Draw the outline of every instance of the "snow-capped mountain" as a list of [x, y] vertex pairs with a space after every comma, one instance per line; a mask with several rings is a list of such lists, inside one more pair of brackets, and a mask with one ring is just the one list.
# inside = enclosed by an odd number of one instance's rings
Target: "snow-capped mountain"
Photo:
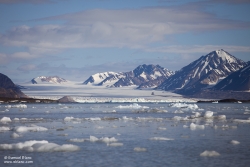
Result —
[[68, 81], [63, 78], [61, 78], [57, 76], [38, 76], [40, 77], [33, 78], [31, 81], [32, 84], [58, 84], [67, 83]]
[[155, 87], [162, 83], [162, 82], [170, 76], [174, 74], [174, 72], [162, 67], [158, 65], [146, 65], [144, 64], [139, 66], [132, 71], [124, 73], [125, 77], [122, 78], [117, 81], [113, 86], [118, 87], [128, 86], [135, 85], [140, 86], [137, 88], [144, 88]]
[[215, 90], [225, 90], [242, 91], [249, 91], [250, 89], [250, 63], [249, 61], [248, 65], [241, 69], [231, 74], [220, 82], [215, 86], [212, 88]]
[[144, 64], [139, 66], [133, 70], [128, 72], [114, 73], [116, 72], [108, 72], [98, 73], [91, 76], [82, 84], [89, 84], [91, 83], [95, 85], [105, 85], [111, 87], [117, 87], [130, 86], [134, 85], [139, 86], [139, 88], [155, 87], [162, 83], [162, 82], [170, 76], [174, 74], [175, 73], [158, 65], [146, 65]]
[[123, 73], [109, 72], [103, 72], [101, 73], [97, 73], [93, 75], [92, 75], [85, 81], [82, 83], [85, 84], [102, 85], [111, 84], [111, 85], [118, 81], [122, 76], [123, 78]]
[[200, 57], [200, 58], [179, 70], [175, 74], [164, 81], [157, 89], [170, 90], [174, 90], [179, 93], [186, 94], [192, 94], [202, 89], [214, 86], [221, 80], [228, 76], [230, 74], [242, 68], [247, 65], [244, 61], [238, 59], [222, 49], [218, 50], [212, 52], [205, 56]]

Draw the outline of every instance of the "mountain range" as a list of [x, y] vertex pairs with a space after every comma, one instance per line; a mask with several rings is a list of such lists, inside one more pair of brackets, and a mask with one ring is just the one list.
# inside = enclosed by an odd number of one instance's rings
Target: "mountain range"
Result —
[[217, 50], [210, 53], [205, 56], [202, 56], [198, 59], [183, 68], [167, 79], [160, 85], [156, 88], [168, 91], [174, 91], [174, 92], [187, 95], [194, 94], [201, 90], [211, 88], [227, 77], [229, 75], [239, 70], [247, 65], [243, 60], [238, 59], [222, 49], [221, 50]]
[[35, 84], [58, 84], [67, 83], [68, 81], [66, 79], [58, 77], [59, 76], [38, 76], [40, 77], [33, 78], [30, 82], [30, 83]]
[[108, 87], [116, 87], [133, 86], [135, 85], [139, 87], [137, 88], [142, 88], [155, 87], [159, 85], [165, 80], [169, 77], [174, 74], [174, 72], [162, 67], [158, 65], [154, 65], [150, 64], [151, 65], [142, 64], [144, 65], [139, 65], [138, 67], [131, 71], [127, 72], [122, 72], [118, 73], [114, 72], [109, 72], [97, 73], [89, 77], [83, 84], [85, 84], [100, 85], [98, 86], [104, 85]]
[[[206, 96], [206, 94], [214, 94], [214, 92], [233, 91], [250, 91], [250, 62], [247, 63], [235, 57], [222, 49], [213, 51], [204, 56], [202, 56], [181, 69], [175, 72], [162, 67], [158, 65], [147, 64], [140, 65], [131, 71], [125, 72], [103, 72], [92, 75], [85, 81], [81, 84], [99, 86], [114, 87], [135, 86], [139, 89], [149, 88], [153, 89], [169, 91], [188, 96], [199, 95]], [[0, 81], [1, 96], [7, 96], [8, 93], [17, 96], [24, 96], [19, 89], [20, 87], [16, 85], [5, 75], [1, 74]], [[71, 83], [67, 80], [56, 76], [42, 76], [31, 79], [30, 83], [35, 84], [42, 84], [46, 83], [51, 84], [56, 84]]]

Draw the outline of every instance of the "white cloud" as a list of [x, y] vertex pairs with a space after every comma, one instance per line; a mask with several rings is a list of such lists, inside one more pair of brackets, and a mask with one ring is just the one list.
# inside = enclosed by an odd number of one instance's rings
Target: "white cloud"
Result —
[[250, 52], [250, 47], [248, 46], [239, 46], [221, 45], [193, 45], [189, 46], [181, 45], [172, 45], [168, 46], [159, 47], [151, 48], [146, 48], [143, 50], [150, 52], [156, 52], [171, 53], [186, 54], [199, 53], [203, 54], [207, 54], [212, 51], [220, 49], [223, 49], [229, 52], [229, 53], [238, 52]]
[[249, 24], [244, 22], [230, 20], [217, 18], [215, 15], [201, 10], [185, 7], [175, 7], [169, 8], [166, 7], [162, 8], [147, 8], [137, 9], [109, 10], [101, 9], [89, 10], [71, 14], [67, 14], [53, 17], [45, 18], [42, 20], [61, 20], [65, 21], [65, 25], [41, 25], [32, 27], [24, 26], [15, 27], [0, 36], [0, 43], [8, 46], [27, 47], [31, 55], [57, 53], [63, 51], [63, 49], [76, 48], [103, 47], [117, 47], [140, 48], [144, 48], [155, 42], [164, 42], [168, 41], [167, 35], [174, 34], [178, 34], [188, 32], [201, 32], [222, 30], [235, 29], [240, 29], [249, 28]]

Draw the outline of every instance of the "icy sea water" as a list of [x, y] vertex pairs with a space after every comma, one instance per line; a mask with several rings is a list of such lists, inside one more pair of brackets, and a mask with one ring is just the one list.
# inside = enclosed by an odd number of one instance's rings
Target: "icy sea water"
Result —
[[[104, 104], [26, 104], [28, 108], [19, 108], [24, 106], [19, 106], [0, 104], [0, 160], [1, 158], [0, 166], [51, 166], [55, 167], [80, 166], [95, 166], [100, 167], [105, 166], [134, 167], [143, 166], [147, 167], [178, 166], [205, 166], [246, 167], [250, 165], [250, 121], [247, 120], [250, 116], [250, 104], [214, 104], [210, 103], [204, 104], [173, 105], [171, 107], [168, 103], [162, 104], [132, 104], [128, 103], [120, 104], [115, 104], [108, 103]], [[26, 156], [27, 160], [18, 159], [24, 163], [14, 163], [15, 158]], [[45, 140], [48, 144], [31, 144], [32, 139], [34, 142]], [[8, 165], [6, 161], [12, 161]], [[218, 115], [225, 115], [226, 117]]]

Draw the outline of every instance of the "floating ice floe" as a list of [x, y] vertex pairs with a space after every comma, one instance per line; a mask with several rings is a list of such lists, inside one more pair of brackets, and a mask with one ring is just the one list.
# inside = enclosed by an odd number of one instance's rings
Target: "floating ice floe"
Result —
[[14, 132], [14, 133], [11, 134], [12, 139], [13, 138], [17, 138], [21, 136], [20, 135]]
[[93, 117], [95, 118], [85, 118], [85, 120], [96, 121], [101, 121], [101, 118], [97, 117]]
[[125, 106], [120, 105], [114, 108], [121, 108], [119, 109], [127, 108], [131, 108], [135, 109], [142, 108], [150, 108], [147, 106], [140, 106], [139, 104], [135, 103], [134, 103], [130, 105], [123, 105]]
[[190, 120], [188, 116], [185, 117], [175, 116], [171, 119], [177, 121], [186, 121]]
[[159, 127], [156, 129], [161, 130], [167, 130], [167, 128], [163, 127]]
[[81, 121], [83, 119], [71, 117], [65, 117], [64, 120], [65, 122], [74, 121]]
[[136, 121], [142, 122], [140, 121], [161, 121], [164, 119], [162, 118], [147, 117], [138, 117], [137, 116]]
[[192, 123], [190, 125], [190, 129], [192, 130], [201, 129], [205, 129], [205, 126], [203, 125], [199, 125]]
[[112, 110], [110, 111], [103, 111], [103, 113], [116, 113], [116, 110]]
[[159, 137], [153, 137], [149, 139], [152, 140], [157, 140], [164, 141], [175, 140], [173, 138]]
[[73, 142], [83, 142], [87, 139], [83, 139], [73, 138], [75, 139], [71, 139], [68, 141]]
[[166, 113], [169, 111], [156, 108], [150, 109], [143, 109], [145, 108], [138, 110], [134, 110], [131, 112], [138, 113]]
[[53, 143], [49, 143], [49, 142], [45, 140], [39, 141], [33, 140], [29, 140], [31, 141], [19, 142], [21, 143], [7, 144], [0, 144], [0, 150], [21, 150], [31, 152], [68, 152], [77, 151], [81, 149], [77, 146], [70, 144], [66, 144], [60, 145]]
[[15, 105], [10, 105], [4, 106], [7, 108], [27, 108], [27, 105], [25, 104], [17, 104]]
[[135, 146], [134, 151], [139, 152], [146, 152], [148, 150], [145, 148], [140, 147], [136, 147]]
[[232, 140], [230, 143], [234, 145], [236, 145], [240, 144], [240, 142], [235, 140]]
[[22, 132], [35, 131], [33, 132], [42, 131], [47, 131], [48, 129], [44, 127], [33, 125], [29, 127], [25, 126], [18, 126], [13, 129], [17, 132]]
[[11, 119], [8, 117], [4, 117], [0, 119], [0, 122], [5, 123], [11, 122]]
[[173, 103], [169, 104], [169, 107], [182, 108], [191, 109], [189, 110], [194, 110], [198, 109], [198, 106], [196, 104], [192, 104], [180, 103]]
[[199, 155], [202, 156], [206, 156], [204, 157], [208, 156], [209, 157], [220, 156], [220, 154], [218, 152], [214, 151], [207, 151], [207, 150], [203, 152]]
[[94, 136], [90, 136], [89, 141], [92, 142], [101, 142], [108, 143], [113, 142], [117, 142], [118, 140], [113, 137], [109, 138], [110, 137], [103, 137], [98, 139], [98, 138]]
[[211, 111], [206, 111], [204, 114], [204, 118], [209, 118], [207, 119], [212, 118], [213, 118], [213, 112]]
[[246, 120], [240, 119], [236, 119], [232, 120], [235, 122], [242, 123], [250, 123], [250, 119], [249, 118]]
[[133, 118], [131, 117], [124, 116], [123, 115], [122, 120], [127, 120], [125, 121], [129, 120], [133, 120]]
[[0, 127], [0, 132], [10, 131], [10, 128], [8, 127], [2, 126], [4, 127]]
[[107, 146], [118, 147], [119, 146], [123, 146], [123, 143], [107, 143]]
[[177, 110], [172, 113], [179, 114], [183, 114], [185, 112], [181, 110]]
[[8, 112], [10, 110], [6, 109], [1, 111], [0, 112]]

